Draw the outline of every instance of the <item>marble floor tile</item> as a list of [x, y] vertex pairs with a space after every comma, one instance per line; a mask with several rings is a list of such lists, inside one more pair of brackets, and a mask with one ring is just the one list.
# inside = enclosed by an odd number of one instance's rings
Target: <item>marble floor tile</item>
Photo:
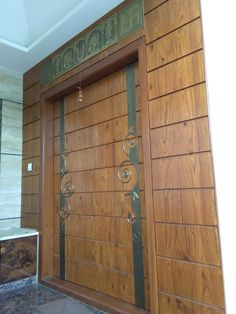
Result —
[[34, 284], [23, 288], [17, 289], [4, 293], [0, 294], [0, 314], [65, 314], [63, 313], [74, 314], [80, 313], [83, 314], [105, 314], [105, 312], [96, 309], [80, 302], [74, 299], [59, 292], [44, 286], [40, 284]]

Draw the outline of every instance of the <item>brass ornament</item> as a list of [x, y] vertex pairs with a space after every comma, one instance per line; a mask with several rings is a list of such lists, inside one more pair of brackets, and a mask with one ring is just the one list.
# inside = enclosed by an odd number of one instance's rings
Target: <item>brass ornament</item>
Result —
[[[123, 161], [119, 167], [118, 173], [118, 177], [120, 181], [120, 182], [125, 183], [129, 183], [132, 178], [132, 174], [133, 176], [132, 170], [128, 167], [130, 166], [130, 161], [128, 160], [124, 160], [126, 161]], [[129, 163], [129, 166], [128, 165]]]

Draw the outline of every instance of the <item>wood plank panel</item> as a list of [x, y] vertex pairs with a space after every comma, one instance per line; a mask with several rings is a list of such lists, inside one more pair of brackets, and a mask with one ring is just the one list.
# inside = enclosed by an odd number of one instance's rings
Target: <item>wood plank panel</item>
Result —
[[83, 108], [79, 110], [66, 115], [66, 119], [65, 124], [66, 132], [71, 132], [75, 130], [83, 128], [119, 117], [127, 114], [127, 94], [128, 93], [124, 92], [96, 103], [88, 107]]
[[83, 238], [86, 239], [103, 241], [115, 243], [124, 244], [132, 243], [132, 226], [128, 223], [126, 218], [101, 217], [92, 216], [88, 216], [70, 215], [66, 223], [66, 235]]
[[40, 81], [40, 63], [39, 63], [36, 65], [25, 73], [24, 72], [23, 79], [23, 86], [24, 90], [29, 88], [31, 86]]
[[[93, 193], [76, 193], [71, 196], [70, 201], [71, 214], [90, 215], [102, 216], [121, 217], [127, 217], [130, 210], [131, 212], [131, 201], [129, 196], [125, 196], [124, 192], [97, 192]], [[144, 192], [140, 192], [141, 208], [141, 215], [144, 219], [145, 215], [145, 197]], [[58, 212], [60, 205], [60, 198], [59, 194], [54, 194], [54, 211]]]
[[200, 117], [208, 115], [207, 106], [206, 95], [206, 91], [205, 84], [200, 84], [195, 86], [194, 86], [174, 93], [151, 101], [149, 102], [150, 118], [150, 124], [151, 128], [158, 127], [170, 124]]
[[[136, 180], [136, 171], [134, 166], [130, 165], [129, 169], [132, 171], [132, 175], [131, 180], [127, 183], [122, 183], [118, 178], [118, 167], [114, 168], [107, 168], [78, 172], [74, 172], [69, 175], [66, 175], [63, 179], [62, 185], [70, 178], [75, 188], [74, 191], [77, 192], [95, 192], [118, 191], [130, 191], [135, 184]], [[60, 182], [59, 175], [54, 175], [54, 193], [58, 193], [60, 190]], [[141, 164], [140, 169], [140, 189], [143, 190], [143, 168]]]
[[198, 119], [195, 120], [187, 121], [172, 125], [155, 129], [151, 131], [151, 136], [152, 158], [155, 158], [171, 156], [190, 153], [202, 152], [210, 150], [210, 144], [209, 133], [208, 118], [206, 117]]
[[22, 195], [21, 202], [21, 212], [24, 213], [39, 213], [39, 195], [37, 194], [33, 194], [35, 195]]
[[212, 314], [222, 314], [226, 313], [221, 309], [218, 309], [207, 306], [206, 306], [199, 304], [183, 299], [168, 295], [162, 294], [162, 292], [159, 296], [160, 304], [160, 314]]
[[194, 188], [213, 187], [214, 183], [212, 171], [212, 166], [211, 153], [206, 152], [208, 153], [204, 153], [165, 158], [153, 160], [152, 164], [153, 174], [153, 189], [164, 189], [187, 188]]
[[216, 212], [215, 207], [215, 194], [214, 189], [195, 189], [193, 190], [172, 190], [154, 191], [154, 211], [155, 221], [159, 222], [191, 224], [213, 225], [217, 224]]
[[22, 194], [39, 194], [39, 175], [35, 175], [37, 176], [32, 176], [22, 177]]
[[144, 1], [144, 12], [146, 13], [150, 11], [163, 3], [167, 1], [168, 0], [150, 0], [152, 1], [148, 0], [150, 1]]
[[[40, 171], [40, 157], [31, 157], [33, 158], [24, 159], [22, 163], [22, 175], [24, 176], [39, 175]], [[32, 171], [27, 171], [27, 167], [28, 163], [32, 163]]]
[[40, 138], [36, 138], [38, 139], [35, 139], [28, 141], [24, 143], [23, 144], [23, 159], [38, 156], [40, 155]]
[[40, 120], [33, 122], [24, 126], [23, 127], [23, 141], [29, 141], [33, 139], [41, 137], [40, 136]]
[[149, 71], [164, 65], [177, 59], [187, 55], [202, 48], [202, 38], [201, 23], [200, 18], [192, 22], [169, 34], [154, 42], [147, 46], [147, 70]]
[[[111, 296], [116, 297], [127, 302], [134, 303], [134, 283], [133, 276], [126, 274], [103, 269], [95, 265], [90, 265], [81, 263], [77, 263], [72, 261], [68, 261], [68, 280], [75, 281], [76, 283], [94, 290], [107, 294]], [[72, 270], [70, 273], [70, 269]]]
[[37, 214], [31, 214], [27, 213], [27, 214], [22, 213], [21, 216], [21, 227], [24, 228], [32, 228], [38, 230], [40, 230], [40, 215], [36, 213]]
[[147, 43], [159, 38], [164, 35], [201, 16], [200, 15], [200, 5], [199, 0], [191, 0], [193, 1], [185, 0], [170, 0], [161, 6], [151, 12], [145, 16], [145, 27], [146, 37]]
[[[126, 90], [126, 82], [124, 74], [124, 70], [122, 70], [114, 73], [84, 88], [82, 87], [83, 99], [82, 103], [74, 100], [78, 100], [78, 92], [72, 93], [66, 97], [66, 113], [68, 113], [98, 102], [102, 100], [122, 92]], [[114, 85], [114, 81], [116, 82]]]
[[41, 82], [37, 83], [32, 86], [24, 91], [23, 100], [23, 107], [24, 109], [34, 104], [39, 102], [40, 100], [40, 83]]
[[40, 103], [37, 103], [33, 105], [24, 109], [23, 116], [23, 125], [27, 124], [40, 119]]
[[119, 118], [84, 129], [71, 133], [66, 136], [67, 148], [70, 151], [87, 148], [100, 145], [111, 143], [115, 141], [120, 141], [124, 139], [128, 131], [128, 126], [127, 128], [128, 123], [127, 116]]
[[84, 263], [100, 265], [102, 267], [117, 271], [129, 273], [133, 274], [133, 251], [131, 245], [119, 245], [112, 243], [101, 242], [82, 239], [71, 237], [66, 237], [66, 256], [71, 259], [79, 261]]
[[168, 292], [177, 296], [188, 298], [201, 302], [216, 306], [223, 307], [224, 305], [224, 298], [222, 276], [221, 268], [215, 267], [203, 266], [203, 265], [158, 258], [157, 263], [159, 286], [161, 291]]
[[[88, 149], [78, 151], [69, 153], [67, 160], [67, 166], [70, 171], [77, 171], [93, 169], [110, 167], [119, 166], [127, 157], [123, 150], [122, 145], [123, 147], [123, 142], [114, 143], [100, 146], [99, 146]], [[60, 155], [55, 155], [54, 158], [54, 173], [60, 173]], [[141, 147], [139, 144], [139, 159], [142, 163]], [[138, 142], [141, 143], [141, 140]]]
[[220, 266], [221, 265], [218, 238], [218, 233], [215, 227], [187, 226], [176, 225], [168, 224], [164, 224], [156, 223], [155, 226], [156, 237], [157, 255], [161, 256], [168, 257], [185, 260]]
[[166, 65], [158, 69], [148, 73], [148, 81], [149, 99], [151, 99], [162, 96], [166, 94], [180, 90], [199, 83], [205, 80], [204, 68], [203, 55], [202, 51], [198, 51], [174, 62]]

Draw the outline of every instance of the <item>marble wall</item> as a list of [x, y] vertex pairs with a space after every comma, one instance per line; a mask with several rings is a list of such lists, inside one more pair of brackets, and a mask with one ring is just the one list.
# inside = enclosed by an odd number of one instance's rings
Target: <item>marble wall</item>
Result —
[[11, 226], [20, 226], [20, 216], [21, 194], [21, 177], [22, 155], [22, 96], [23, 92], [22, 81], [22, 77], [20, 74], [1, 68], [0, 69], [0, 228]]

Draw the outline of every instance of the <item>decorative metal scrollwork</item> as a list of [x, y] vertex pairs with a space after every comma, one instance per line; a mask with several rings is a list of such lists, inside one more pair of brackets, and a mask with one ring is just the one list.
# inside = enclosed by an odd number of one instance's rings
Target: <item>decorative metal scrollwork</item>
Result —
[[67, 159], [69, 155], [69, 152], [65, 150], [61, 155], [61, 170], [60, 168], [61, 174], [61, 182], [60, 187], [61, 195], [63, 199], [63, 206], [62, 204], [59, 213], [61, 218], [63, 222], [69, 217], [70, 213], [70, 208], [69, 199], [72, 195], [73, 194], [75, 189], [73, 184], [71, 180], [66, 180], [67, 177], [69, 173], [69, 171], [67, 167]]
[[119, 179], [122, 183], [126, 183], [130, 182], [130, 181], [132, 178], [132, 171], [129, 167], [130, 163], [130, 160], [126, 160], [124, 161], [123, 161], [119, 167], [118, 173], [118, 177]]
[[123, 141], [122, 148], [124, 152], [128, 157], [129, 155], [129, 150], [137, 146], [138, 144], [138, 139], [136, 133], [136, 128], [132, 127], [130, 127], [128, 132], [126, 136]]

